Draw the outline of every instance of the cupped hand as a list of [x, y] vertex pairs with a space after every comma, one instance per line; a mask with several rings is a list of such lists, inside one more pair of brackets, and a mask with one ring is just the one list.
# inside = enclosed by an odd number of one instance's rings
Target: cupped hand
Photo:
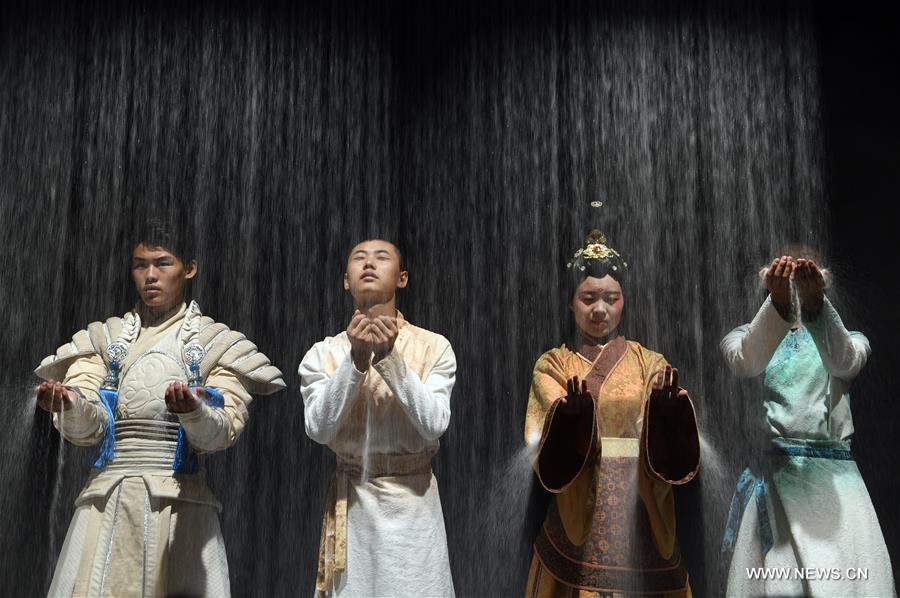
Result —
[[824, 300], [825, 282], [823, 272], [813, 259], [798, 259], [794, 273], [794, 281], [804, 318], [815, 319], [821, 311]]
[[72, 409], [79, 398], [78, 394], [73, 390], [54, 380], [50, 379], [38, 385], [35, 389], [37, 404], [40, 408], [48, 412], [57, 412], [66, 411]]
[[372, 355], [373, 349], [371, 327], [371, 322], [367, 316], [359, 310], [356, 310], [353, 315], [346, 331], [351, 345], [351, 357], [357, 370], [364, 372], [368, 370], [370, 358]]
[[769, 291], [772, 302], [774, 306], [782, 316], [786, 318], [790, 310], [791, 293], [790, 286], [791, 275], [794, 271], [795, 265], [791, 256], [782, 256], [779, 258], [774, 259], [765, 274], [764, 281], [767, 290]]
[[167, 387], [165, 393], [165, 401], [168, 410], [173, 413], [188, 413], [193, 411], [200, 407], [201, 401], [197, 395], [203, 395], [206, 391], [202, 387], [190, 388], [186, 383], [180, 382], [172, 382]]
[[397, 324], [396, 318], [388, 316], [383, 315], [370, 319], [371, 325], [370, 327], [372, 339], [373, 353], [373, 362], [377, 363], [391, 352], [399, 332], [399, 328]]

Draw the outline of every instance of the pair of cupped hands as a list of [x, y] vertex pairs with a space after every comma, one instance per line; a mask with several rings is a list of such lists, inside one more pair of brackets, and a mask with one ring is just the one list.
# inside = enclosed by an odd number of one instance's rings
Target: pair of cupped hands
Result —
[[374, 363], [378, 363], [391, 352], [399, 332], [399, 328], [396, 317], [383, 315], [371, 316], [360, 310], [356, 310], [353, 315], [346, 331], [351, 345], [351, 356], [357, 370], [363, 372], [368, 370], [370, 361]]
[[773, 305], [780, 314], [786, 318], [790, 310], [792, 281], [798, 297], [802, 313], [810, 318], [815, 319], [821, 311], [824, 299], [825, 283], [824, 275], [821, 269], [814, 260], [801, 258], [795, 260], [790, 256], [782, 256], [774, 260], [764, 273], [764, 284], [769, 292]]
[[[659, 370], [652, 386], [650, 400], [656, 404], [675, 408], [682, 399], [686, 399], [688, 395], [687, 391], [678, 385], [678, 370], [668, 365]], [[581, 415], [594, 412], [594, 399], [587, 387], [587, 383], [576, 376], [567, 381], [567, 395], [561, 399], [559, 410], [564, 414], [571, 415]]]
[[[35, 389], [37, 404], [40, 408], [48, 412], [56, 412], [67, 411], [73, 408], [82, 398], [79, 392], [55, 380], [50, 379], [39, 384]], [[187, 413], [196, 410], [201, 404], [201, 397], [207, 394], [204, 387], [190, 387], [182, 382], [171, 382], [166, 389], [164, 397], [168, 411], [174, 413]]]

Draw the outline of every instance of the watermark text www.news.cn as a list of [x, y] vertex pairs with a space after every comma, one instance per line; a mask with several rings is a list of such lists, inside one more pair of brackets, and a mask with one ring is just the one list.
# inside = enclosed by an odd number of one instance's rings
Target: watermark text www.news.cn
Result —
[[822, 580], [867, 580], [869, 576], [868, 568], [845, 568], [833, 567], [829, 568], [811, 567], [796, 568], [786, 567], [761, 567], [757, 568], [746, 568], [747, 579], [776, 581], [805, 580], [809, 581]]

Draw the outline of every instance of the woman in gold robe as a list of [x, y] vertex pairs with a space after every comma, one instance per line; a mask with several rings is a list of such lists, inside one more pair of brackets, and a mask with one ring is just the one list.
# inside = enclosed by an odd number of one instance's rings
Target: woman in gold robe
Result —
[[569, 300], [577, 328], [574, 340], [543, 354], [535, 364], [525, 424], [525, 440], [536, 449], [534, 467], [542, 486], [555, 495], [535, 544], [526, 591], [527, 597], [644, 595], [680, 597], [692, 595], [677, 541], [672, 485], [687, 483], [695, 476], [699, 465], [699, 439], [693, 406], [687, 392], [678, 386], [678, 373], [662, 356], [617, 333], [624, 305], [622, 282], [628, 265], [615, 250], [607, 246], [603, 235], [594, 229], [568, 265], [574, 288]]

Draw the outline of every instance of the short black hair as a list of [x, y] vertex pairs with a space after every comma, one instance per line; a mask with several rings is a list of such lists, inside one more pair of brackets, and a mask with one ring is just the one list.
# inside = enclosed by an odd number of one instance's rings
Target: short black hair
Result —
[[180, 225], [176, 226], [174, 222], [155, 217], [151, 217], [140, 223], [132, 247], [136, 247], [141, 244], [154, 248], [161, 248], [171, 253], [180, 259], [183, 263], [187, 264], [196, 259], [194, 247], [193, 237], [188, 228]]
[[354, 243], [349, 249], [347, 253], [347, 258], [348, 260], [355, 247], [367, 241], [383, 241], [391, 244], [397, 253], [399, 260], [399, 265], [400, 271], [406, 271], [406, 266], [405, 259], [401, 250], [396, 243], [383, 237], [374, 236], [365, 238]]

